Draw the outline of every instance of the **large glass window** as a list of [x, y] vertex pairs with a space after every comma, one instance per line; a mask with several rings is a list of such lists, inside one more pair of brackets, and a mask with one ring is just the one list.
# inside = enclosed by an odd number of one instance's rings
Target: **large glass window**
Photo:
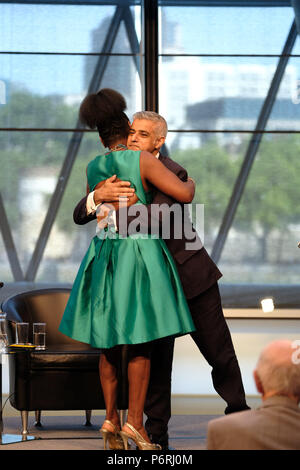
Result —
[[[166, 149], [172, 158], [185, 167], [197, 183], [195, 203], [204, 204], [204, 227], [199, 227], [206, 248], [223, 272], [221, 287], [249, 286], [253, 291], [264, 286], [283, 286], [300, 283], [300, 253], [297, 245], [300, 240], [299, 206], [300, 194], [299, 168], [300, 126], [300, 38], [295, 35], [294, 10], [289, 1], [196, 1], [162, 0], [146, 3], [151, 8], [158, 3], [156, 28], [152, 28], [155, 15], [149, 20], [143, 1], [135, 0], [64, 2], [7, 3], [0, 0], [0, 229], [0, 280], [16, 286], [21, 281], [72, 284], [81, 259], [95, 230], [95, 223], [81, 228], [73, 224], [72, 215], [75, 204], [84, 196], [86, 189], [85, 169], [88, 161], [103, 150], [96, 133], [81, 129], [78, 122], [79, 104], [85, 95], [102, 87], [116, 88], [127, 100], [129, 118], [136, 111], [158, 102], [158, 111], [166, 118], [169, 128]], [[149, 70], [150, 57], [158, 60], [158, 85], [155, 80], [157, 70]]]
[[[125, 96], [128, 106], [127, 112], [129, 116], [142, 107], [142, 86], [139, 47], [141, 39], [141, 10], [139, 2], [101, 2], [97, 5], [35, 4], [0, 4], [0, 77], [1, 81], [0, 120], [0, 159], [1, 163], [0, 188], [7, 223], [2, 219], [2, 230], [0, 264], [1, 281], [13, 280], [72, 283], [80, 261], [89, 243], [84, 234], [95, 230], [95, 226], [82, 230], [73, 223], [72, 215], [75, 204], [86, 194], [86, 167], [88, 162], [103, 150], [96, 132], [77, 132], [79, 104], [87, 93], [105, 87], [117, 89]], [[37, 268], [32, 269], [34, 253], [38, 243], [42, 250], [42, 255], [37, 259]], [[6, 253], [10, 237], [15, 247], [9, 264]], [[44, 223], [53, 218], [46, 231], [46, 244], [44, 244], [45, 234], [41, 235]]]
[[[205, 246], [212, 255], [221, 225], [228, 212], [235, 183], [240, 174], [244, 160], [254, 146], [253, 134], [278, 67], [281, 54], [294, 20], [294, 11], [292, 7], [260, 7], [256, 6], [217, 7], [213, 6], [165, 6], [160, 7], [159, 109], [168, 121], [170, 130], [167, 141], [170, 155], [181, 163], [197, 181], [195, 202], [204, 204], [205, 222]], [[224, 275], [221, 284], [280, 284], [297, 283], [300, 275], [300, 262], [297, 242], [300, 237], [298, 201], [300, 197], [299, 164], [299, 150], [300, 109], [299, 88], [300, 66], [298, 57], [291, 57], [286, 65], [275, 100], [265, 124], [263, 136], [256, 152], [253, 164], [236, 211], [217, 260], [219, 266]], [[290, 54], [299, 54], [299, 38]]]

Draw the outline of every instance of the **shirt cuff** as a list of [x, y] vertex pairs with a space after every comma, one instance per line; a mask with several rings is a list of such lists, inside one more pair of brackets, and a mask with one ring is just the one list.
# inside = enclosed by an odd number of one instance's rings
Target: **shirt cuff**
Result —
[[95, 213], [100, 204], [96, 205], [94, 201], [94, 191], [90, 193], [89, 192], [86, 203], [86, 207], [87, 215], [89, 215]]
[[112, 211], [111, 215], [116, 232], [117, 231], [118, 231], [116, 216], [116, 211]]

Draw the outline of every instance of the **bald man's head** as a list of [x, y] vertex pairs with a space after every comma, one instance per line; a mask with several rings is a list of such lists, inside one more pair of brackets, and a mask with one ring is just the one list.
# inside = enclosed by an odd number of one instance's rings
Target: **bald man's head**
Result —
[[293, 360], [293, 354], [295, 351], [292, 340], [277, 340], [267, 345], [261, 353], [255, 370], [254, 375], [258, 391], [264, 395], [270, 396], [273, 395], [281, 395], [294, 397], [300, 400], [300, 364], [295, 363]]

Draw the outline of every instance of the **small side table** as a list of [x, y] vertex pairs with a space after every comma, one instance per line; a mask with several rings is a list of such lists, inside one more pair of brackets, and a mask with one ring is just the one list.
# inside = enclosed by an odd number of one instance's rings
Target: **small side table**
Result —
[[34, 436], [25, 435], [19, 434], [7, 434], [3, 433], [3, 428], [2, 407], [2, 356], [5, 355], [17, 353], [16, 351], [9, 351], [9, 350], [6, 352], [0, 352], [0, 445], [10, 444], [15, 443], [28, 441], [36, 439]]

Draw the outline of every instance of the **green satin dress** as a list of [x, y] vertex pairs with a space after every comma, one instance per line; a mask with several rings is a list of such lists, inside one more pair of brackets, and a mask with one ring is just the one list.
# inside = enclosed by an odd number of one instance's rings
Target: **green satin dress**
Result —
[[[87, 343], [96, 348], [109, 348], [122, 344], [134, 344], [147, 342], [171, 335], [182, 335], [195, 330], [174, 261], [162, 239], [136, 235], [125, 238], [118, 237], [118, 232], [109, 237], [109, 232], [101, 230], [92, 240], [78, 271], [59, 329], [64, 334], [76, 340]], [[151, 202], [151, 194], [144, 191], [140, 175], [140, 152], [127, 150], [122, 150], [97, 157], [89, 163], [87, 170], [88, 182], [91, 192], [98, 182], [116, 174], [120, 179], [130, 181], [135, 188], [139, 200], [138, 204], [147, 204]]]

